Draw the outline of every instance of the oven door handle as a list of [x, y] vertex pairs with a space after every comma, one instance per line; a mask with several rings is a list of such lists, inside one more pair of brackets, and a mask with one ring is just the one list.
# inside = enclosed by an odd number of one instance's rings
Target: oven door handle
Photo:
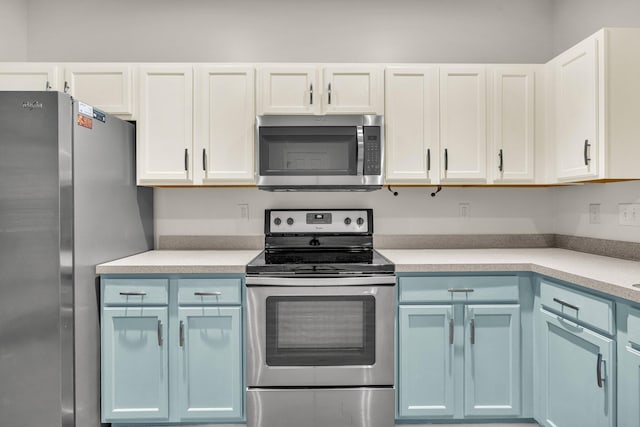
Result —
[[247, 276], [246, 281], [246, 286], [285, 286], [308, 287], [324, 287], [347, 286], [380, 285], [387, 285], [391, 286], [395, 285], [395, 275], [387, 275], [385, 276], [351, 277], [333, 277], [329, 278], [315, 277], [296, 278], [288, 277], [274, 277], [252, 276]]
[[357, 164], [356, 169], [358, 177], [364, 174], [364, 126], [357, 126]]

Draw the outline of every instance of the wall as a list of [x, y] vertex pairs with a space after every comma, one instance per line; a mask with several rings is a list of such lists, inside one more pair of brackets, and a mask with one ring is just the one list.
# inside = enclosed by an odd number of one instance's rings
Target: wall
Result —
[[28, 57], [27, 44], [27, 33], [28, 29], [27, 20], [27, 0], [0, 0], [0, 61], [26, 61]]
[[108, 61], [265, 62], [269, 61], [326, 62], [538, 62], [547, 60], [551, 51], [551, 0], [218, 0], [29, 0], [29, 61]]

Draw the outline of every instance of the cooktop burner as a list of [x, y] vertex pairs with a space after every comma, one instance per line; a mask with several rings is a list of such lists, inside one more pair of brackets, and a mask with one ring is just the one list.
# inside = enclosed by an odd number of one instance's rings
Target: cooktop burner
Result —
[[373, 249], [373, 221], [371, 209], [352, 210], [342, 209], [328, 210], [265, 210], [265, 250], [247, 265], [247, 275], [281, 275], [285, 274], [304, 275], [349, 275], [393, 274], [395, 270], [393, 263]]

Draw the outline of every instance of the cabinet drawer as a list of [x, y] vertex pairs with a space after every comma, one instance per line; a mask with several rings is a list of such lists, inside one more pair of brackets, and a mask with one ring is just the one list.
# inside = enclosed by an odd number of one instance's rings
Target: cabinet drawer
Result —
[[640, 310], [633, 309], [629, 309], [629, 312], [627, 320], [627, 331], [628, 341], [637, 345], [640, 346]]
[[241, 278], [235, 278], [219, 279], [215, 278], [201, 278], [197, 279], [182, 279], [179, 281], [178, 294], [178, 305], [232, 305], [241, 303]]
[[168, 279], [147, 279], [123, 278], [121, 279], [103, 279], [104, 292], [103, 297], [104, 305], [130, 306], [151, 305], [168, 305]]
[[418, 276], [414, 277], [399, 277], [399, 302], [443, 303], [462, 302], [519, 301], [519, 280], [518, 276]]
[[545, 307], [561, 314], [566, 318], [571, 319], [580, 323], [597, 328], [610, 334], [614, 334], [613, 302], [599, 297], [557, 285], [542, 279], [540, 289], [540, 298], [541, 304]]

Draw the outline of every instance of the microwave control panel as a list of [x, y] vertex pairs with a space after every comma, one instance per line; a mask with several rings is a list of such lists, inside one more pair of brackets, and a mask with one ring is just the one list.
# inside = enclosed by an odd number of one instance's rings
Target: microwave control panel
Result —
[[366, 126], [364, 129], [364, 175], [381, 175], [381, 159], [382, 155], [381, 150], [381, 137], [380, 132], [381, 128], [377, 126]]

